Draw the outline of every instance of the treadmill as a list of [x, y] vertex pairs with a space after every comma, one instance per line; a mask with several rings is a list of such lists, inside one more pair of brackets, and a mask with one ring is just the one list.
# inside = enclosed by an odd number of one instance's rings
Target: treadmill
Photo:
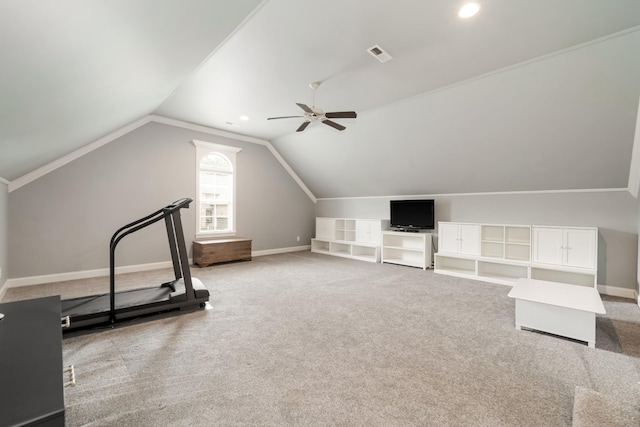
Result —
[[[112, 237], [110, 243], [110, 293], [62, 300], [62, 316], [68, 325], [64, 331], [115, 323], [127, 319], [174, 310], [184, 310], [204, 307], [209, 299], [209, 292], [200, 280], [191, 277], [187, 252], [180, 215], [180, 209], [188, 208], [193, 199], [183, 198], [117, 230]], [[155, 286], [119, 292], [115, 292], [115, 251], [119, 242], [126, 236], [164, 219], [175, 276], [174, 280]]]

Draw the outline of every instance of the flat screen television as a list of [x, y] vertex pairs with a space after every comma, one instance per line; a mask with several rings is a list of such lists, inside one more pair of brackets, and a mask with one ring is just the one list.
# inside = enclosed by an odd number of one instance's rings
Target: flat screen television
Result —
[[434, 206], [434, 200], [430, 199], [419, 199], [415, 200], [390, 200], [390, 228], [399, 229], [405, 231], [417, 231], [423, 229], [435, 229]]

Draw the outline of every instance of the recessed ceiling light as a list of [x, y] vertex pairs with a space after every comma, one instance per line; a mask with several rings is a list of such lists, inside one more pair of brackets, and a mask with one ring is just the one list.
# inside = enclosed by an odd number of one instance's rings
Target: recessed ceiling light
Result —
[[480, 5], [477, 3], [467, 3], [460, 8], [458, 12], [458, 16], [461, 18], [468, 18], [473, 16], [478, 13], [480, 9]]
[[245, 115], [242, 115], [238, 118], [243, 121], [248, 121], [249, 119], [249, 117]]

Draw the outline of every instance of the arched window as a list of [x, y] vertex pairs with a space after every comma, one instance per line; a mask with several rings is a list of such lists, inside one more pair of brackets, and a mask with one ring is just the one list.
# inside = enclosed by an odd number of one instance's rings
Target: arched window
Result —
[[196, 204], [198, 212], [196, 237], [216, 234], [234, 235], [235, 230], [235, 155], [240, 149], [232, 147], [198, 141], [192, 141], [196, 147], [197, 173], [197, 183]]
[[199, 217], [200, 215], [199, 228], [199, 232], [222, 231], [228, 231], [232, 229], [233, 195], [233, 170], [230, 161], [223, 155], [219, 153], [207, 154], [200, 162], [199, 175], [200, 186], [199, 199]]

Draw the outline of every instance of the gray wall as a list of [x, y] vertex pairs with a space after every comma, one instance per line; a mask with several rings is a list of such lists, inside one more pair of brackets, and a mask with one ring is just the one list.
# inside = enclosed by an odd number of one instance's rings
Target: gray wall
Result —
[[[277, 161], [265, 146], [156, 123], [150, 123], [10, 193], [8, 199], [9, 244], [11, 248], [8, 258], [10, 277], [14, 278], [106, 268], [109, 264], [108, 247], [111, 236], [119, 227], [146, 215], [181, 197], [195, 198], [196, 170], [194, 139], [243, 148], [237, 156], [237, 236], [252, 238], [254, 251], [309, 245], [314, 229], [314, 204]], [[170, 260], [164, 223], [158, 223], [125, 238], [117, 248], [117, 266], [145, 264]], [[195, 234], [195, 208], [194, 204], [182, 213], [185, 236], [189, 249]]]
[[0, 270], [1, 268], [0, 277], [0, 295], [2, 295], [3, 287], [8, 276], [8, 235], [7, 237], [8, 229], [8, 186], [0, 182]]
[[[446, 196], [427, 197], [435, 199], [436, 209], [436, 221], [456, 221], [480, 223], [494, 223], [573, 226], [594, 226], [599, 228], [599, 237], [598, 284], [631, 289], [637, 289], [638, 247], [638, 201], [626, 191], [610, 192], [535, 193]], [[320, 199], [316, 206], [316, 216], [367, 218], [389, 218], [389, 198], [360, 198], [356, 199]]]

